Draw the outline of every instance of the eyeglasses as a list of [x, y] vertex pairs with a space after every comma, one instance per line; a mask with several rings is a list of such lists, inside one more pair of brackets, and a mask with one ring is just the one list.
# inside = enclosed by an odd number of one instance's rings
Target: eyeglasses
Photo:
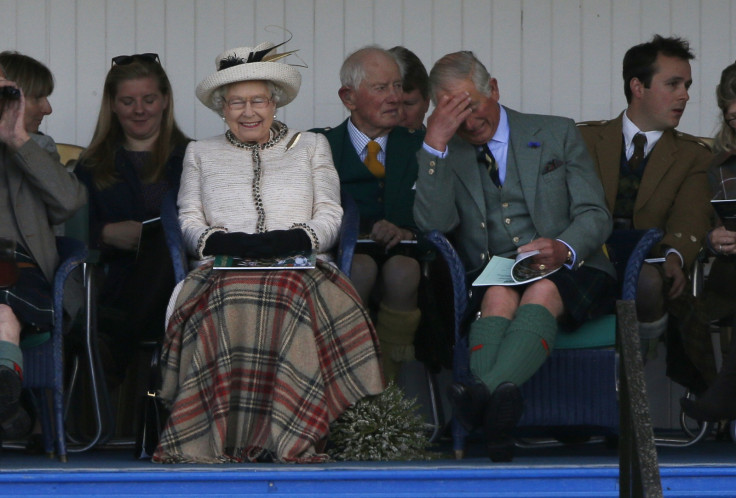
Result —
[[225, 102], [230, 109], [235, 111], [244, 110], [249, 102], [250, 102], [252, 108], [261, 110], [267, 108], [272, 101], [272, 99], [264, 97], [254, 97], [250, 99], [235, 99]]
[[160, 63], [159, 55], [155, 53], [140, 53], [142, 54], [124, 55], [120, 55], [112, 58], [111, 63], [111, 67], [117, 65], [127, 65], [133, 63], [137, 59], [141, 59], [149, 61], [154, 62]]

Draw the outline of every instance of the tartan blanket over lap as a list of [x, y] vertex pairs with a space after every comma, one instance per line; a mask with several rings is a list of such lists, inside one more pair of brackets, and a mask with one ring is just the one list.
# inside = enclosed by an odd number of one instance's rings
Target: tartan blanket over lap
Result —
[[209, 264], [192, 271], [185, 279], [166, 333], [162, 355], [162, 398], [171, 408], [171, 415], [164, 428], [154, 459], [159, 462], [212, 462], [277, 460], [287, 462], [320, 462], [328, 457], [316, 452], [315, 445], [328, 435], [329, 425], [348, 407], [364, 397], [380, 393], [383, 388], [376, 332], [355, 291], [344, 275], [331, 265], [318, 261], [318, 268], [310, 270], [247, 271], [214, 271]]

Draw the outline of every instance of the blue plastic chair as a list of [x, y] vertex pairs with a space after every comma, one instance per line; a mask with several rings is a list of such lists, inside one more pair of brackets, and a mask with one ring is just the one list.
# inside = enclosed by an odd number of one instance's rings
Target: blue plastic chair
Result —
[[[525, 404], [524, 413], [517, 428], [553, 430], [562, 435], [568, 427], [586, 427], [607, 435], [617, 435], [619, 426], [617, 390], [616, 316], [608, 315], [593, 321], [573, 332], [560, 332], [557, 337], [554, 351], [539, 371], [521, 387]], [[427, 236], [451, 267], [455, 318], [455, 344], [453, 354], [453, 382], [471, 382], [468, 339], [463, 326], [468, 312], [468, 292], [463, 265], [451, 244], [441, 233], [434, 231]], [[660, 229], [650, 229], [632, 244], [619, 243], [614, 235], [608, 242], [618, 247], [613, 250], [617, 259], [614, 264], [622, 276], [622, 298], [634, 300], [641, 265], [653, 246], [663, 237]], [[456, 458], [463, 458], [467, 432], [457, 421], [453, 420], [453, 442]], [[588, 340], [592, 333], [595, 341]]]
[[[39, 345], [23, 348], [24, 364], [24, 375], [23, 384], [25, 388], [32, 389], [37, 395], [43, 431], [43, 440], [46, 453], [51, 456], [54, 454], [54, 441], [59, 460], [63, 463], [67, 461], [66, 435], [64, 421], [64, 372], [63, 349], [64, 323], [63, 296], [64, 286], [69, 275], [86, 261], [88, 254], [87, 248], [83, 242], [67, 237], [57, 237], [57, 248], [61, 262], [55, 273], [53, 288], [54, 325], [49, 339]], [[44, 396], [50, 391], [53, 397], [53, 408], [50, 412]]]

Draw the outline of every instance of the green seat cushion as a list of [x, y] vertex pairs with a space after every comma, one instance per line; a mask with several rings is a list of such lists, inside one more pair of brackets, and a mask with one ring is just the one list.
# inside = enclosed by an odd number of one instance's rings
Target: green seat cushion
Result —
[[608, 314], [586, 322], [578, 328], [573, 330], [559, 328], [555, 341], [554, 349], [581, 349], [613, 347], [616, 341], [616, 316], [613, 314]]

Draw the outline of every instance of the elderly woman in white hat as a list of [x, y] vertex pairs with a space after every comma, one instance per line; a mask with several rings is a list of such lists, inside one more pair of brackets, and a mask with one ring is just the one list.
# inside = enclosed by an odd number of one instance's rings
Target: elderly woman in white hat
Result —
[[202, 260], [218, 254], [240, 257], [274, 257], [310, 250], [318, 254], [317, 268], [308, 270], [215, 271], [209, 261], [187, 275], [176, 298], [164, 341], [162, 398], [171, 405], [171, 413], [153, 460], [166, 462], [279, 461], [303, 462], [322, 461], [327, 457], [319, 452], [332, 422], [349, 406], [365, 396], [380, 393], [383, 383], [378, 359], [376, 334], [354, 288], [329, 260], [329, 251], [337, 242], [341, 217], [339, 182], [327, 140], [319, 134], [293, 131], [275, 118], [275, 110], [296, 98], [301, 80], [298, 70], [280, 61], [289, 54], [276, 54], [273, 43], [228, 50], [216, 58], [217, 71], [199, 84], [195, 93], [201, 102], [222, 116], [228, 128], [226, 134], [191, 143], [186, 152], [178, 200], [180, 222], [188, 250]]

